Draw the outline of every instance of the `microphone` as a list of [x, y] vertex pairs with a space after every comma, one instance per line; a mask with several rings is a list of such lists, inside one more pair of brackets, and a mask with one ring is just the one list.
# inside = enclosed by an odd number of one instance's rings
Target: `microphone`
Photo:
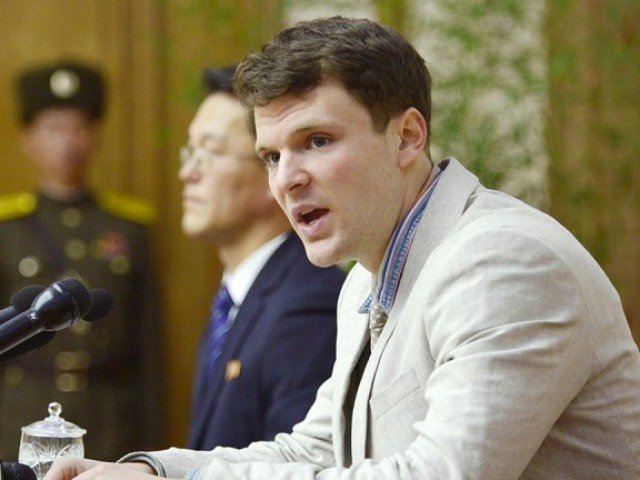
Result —
[[106, 289], [95, 288], [88, 290], [91, 298], [91, 309], [82, 317], [85, 321], [92, 322], [102, 318], [107, 315], [113, 306], [114, 298], [112, 294]]
[[0, 460], [0, 480], [37, 480], [37, 477], [35, 473], [31, 468], [24, 464], [18, 463], [3, 463]]
[[88, 313], [92, 305], [91, 295], [85, 286], [77, 278], [68, 278], [53, 283], [34, 299], [29, 309], [0, 324], [0, 355], [42, 331], [57, 331], [70, 326], [79, 318]]
[[0, 324], [14, 317], [18, 314], [28, 309], [35, 297], [41, 293], [45, 288], [39, 285], [30, 285], [25, 287], [13, 294], [10, 300], [10, 306], [0, 310]]
[[[51, 331], [45, 330], [27, 339], [21, 343], [0, 354], [0, 363], [7, 361], [47, 344], [52, 340], [56, 333], [55, 331]], [[92, 322], [102, 318], [111, 310], [114, 300], [112, 294], [108, 291], [104, 289], [92, 289], [88, 291], [91, 298], [91, 310], [82, 318], [86, 321]], [[39, 288], [44, 291], [44, 286]], [[28, 306], [22, 309], [24, 310], [28, 309]]]

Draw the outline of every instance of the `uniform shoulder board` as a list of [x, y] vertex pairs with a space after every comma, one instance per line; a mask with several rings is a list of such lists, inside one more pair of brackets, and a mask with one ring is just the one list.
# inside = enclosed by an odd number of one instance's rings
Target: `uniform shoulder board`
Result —
[[156, 219], [157, 215], [155, 210], [151, 204], [139, 198], [118, 192], [112, 191], [102, 191], [97, 194], [97, 201], [100, 207], [113, 215], [142, 224], [149, 225], [153, 223]]
[[0, 196], [0, 221], [7, 221], [27, 216], [31, 214], [35, 211], [37, 204], [37, 197], [32, 193], [25, 192], [21, 193]]

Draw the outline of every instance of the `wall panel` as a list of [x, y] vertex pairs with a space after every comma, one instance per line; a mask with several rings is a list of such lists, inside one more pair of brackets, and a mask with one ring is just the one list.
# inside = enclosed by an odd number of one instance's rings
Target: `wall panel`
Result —
[[550, 157], [549, 174], [552, 213], [574, 233], [596, 257], [620, 293], [635, 340], [640, 343], [640, 180], [638, 164], [640, 153], [640, 36], [640, 5], [635, 0], [593, 1], [580, 2], [548, 2], [547, 26], [548, 30], [550, 89], [548, 136]]

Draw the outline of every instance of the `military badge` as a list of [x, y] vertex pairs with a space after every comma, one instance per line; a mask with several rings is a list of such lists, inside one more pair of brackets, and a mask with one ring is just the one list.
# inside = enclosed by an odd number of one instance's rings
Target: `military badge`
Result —
[[79, 88], [80, 80], [76, 73], [67, 69], [58, 69], [50, 76], [50, 88], [52, 93], [59, 98], [68, 98], [76, 94]]

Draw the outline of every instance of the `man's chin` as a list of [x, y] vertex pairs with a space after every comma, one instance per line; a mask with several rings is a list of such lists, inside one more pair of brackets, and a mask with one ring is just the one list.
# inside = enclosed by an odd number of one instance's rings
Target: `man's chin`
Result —
[[182, 224], [181, 222], [182, 230], [183, 234], [188, 237], [193, 238], [200, 238], [206, 236], [206, 231], [203, 227], [193, 222], [183, 219]]
[[305, 247], [305, 251], [310, 262], [314, 265], [318, 267], [325, 268], [341, 263], [342, 260], [335, 255], [334, 252], [319, 249], [317, 245], [309, 245], [303, 241]]

